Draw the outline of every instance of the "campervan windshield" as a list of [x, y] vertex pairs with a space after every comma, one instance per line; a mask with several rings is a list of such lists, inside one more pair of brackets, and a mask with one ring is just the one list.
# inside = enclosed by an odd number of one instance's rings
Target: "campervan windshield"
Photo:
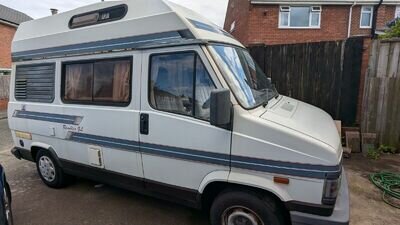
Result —
[[272, 98], [278, 95], [278, 94], [270, 79], [265, 75], [261, 69], [246, 50], [242, 48], [225, 45], [216, 45], [210, 45], [210, 50], [225, 78], [236, 97], [243, 107], [250, 109], [266, 103]]

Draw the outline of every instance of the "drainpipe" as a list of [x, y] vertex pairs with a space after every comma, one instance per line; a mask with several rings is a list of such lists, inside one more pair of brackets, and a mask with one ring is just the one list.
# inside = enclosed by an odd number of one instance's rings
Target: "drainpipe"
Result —
[[357, 4], [355, 0], [354, 3], [351, 5], [349, 14], [348, 27], [348, 31], [347, 38], [349, 38], [351, 34], [351, 30], [352, 18], [353, 7]]
[[384, 0], [380, 0], [380, 1], [377, 6], [374, 7], [373, 15], [373, 19], [371, 31], [371, 35], [373, 38], [377, 35], [375, 35], [377, 23], [377, 19], [379, 7], [382, 5], [383, 1]]

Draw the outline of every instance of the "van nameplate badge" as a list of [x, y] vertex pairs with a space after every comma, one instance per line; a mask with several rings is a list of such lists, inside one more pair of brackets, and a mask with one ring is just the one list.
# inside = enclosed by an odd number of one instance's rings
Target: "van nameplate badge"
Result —
[[81, 126], [68, 125], [64, 124], [63, 127], [64, 130], [75, 132], [83, 132], [83, 127]]

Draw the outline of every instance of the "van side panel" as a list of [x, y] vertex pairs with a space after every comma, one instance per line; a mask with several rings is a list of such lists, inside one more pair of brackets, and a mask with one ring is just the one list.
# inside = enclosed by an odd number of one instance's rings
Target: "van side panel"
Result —
[[[126, 52], [91, 56], [72, 57], [53, 60], [48, 60], [19, 63], [16, 64], [26, 66], [39, 63], [55, 63], [55, 94], [53, 103], [42, 103], [16, 100], [14, 96], [15, 76], [13, 72], [10, 90], [11, 95], [8, 109], [9, 125], [12, 131], [16, 147], [30, 150], [33, 142], [37, 145], [51, 146], [61, 160], [96, 168], [103, 169], [139, 178], [143, 177], [143, 173], [138, 140], [140, 92], [141, 54], [136, 52]], [[89, 60], [99, 60], [123, 57], [133, 58], [131, 67], [132, 75], [130, 85], [132, 89], [130, 102], [128, 106], [113, 106], [64, 103], [61, 98], [63, 81], [62, 76], [64, 62], [77, 62]], [[90, 157], [93, 149], [98, 152], [101, 162], [98, 166], [92, 162]], [[16, 136], [16, 130], [32, 134], [32, 140], [23, 139]]]
[[[231, 131], [212, 126], [208, 121], [195, 118], [189, 115], [184, 115], [160, 110], [151, 105], [149, 101], [150, 78], [151, 56], [175, 54], [194, 53], [199, 56], [215, 85], [220, 89], [221, 86], [211, 68], [206, 57], [199, 46], [187, 46], [182, 47], [148, 50], [143, 52], [143, 64], [142, 83], [141, 114], [148, 114], [148, 123], [149, 125], [148, 134], [140, 134], [140, 139], [144, 173], [144, 179], [193, 190], [197, 192], [204, 178], [209, 174], [218, 171], [229, 172], [230, 168], [230, 149]], [[171, 85], [171, 90], [182, 88], [181, 86], [176, 87], [174, 82], [164, 80], [163, 86]], [[165, 71], [166, 68], [173, 68], [167, 64], [162, 64], [163, 68], [163, 74], [175, 74], [175, 71]], [[181, 71], [185, 71], [189, 68], [181, 68]], [[183, 61], [179, 66], [183, 66]]]

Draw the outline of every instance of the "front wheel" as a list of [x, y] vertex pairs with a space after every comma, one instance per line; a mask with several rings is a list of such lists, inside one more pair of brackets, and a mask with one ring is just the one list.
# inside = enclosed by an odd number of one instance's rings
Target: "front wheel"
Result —
[[214, 201], [211, 208], [210, 215], [211, 224], [214, 225], [285, 225], [284, 214], [280, 210], [274, 200], [267, 197], [262, 197], [256, 194], [257, 193], [238, 191], [230, 191], [228, 192], [224, 192], [217, 197]]
[[68, 183], [68, 175], [63, 172], [62, 168], [58, 164], [53, 157], [49, 152], [44, 150], [40, 150], [37, 155], [36, 160], [36, 162], [37, 170], [43, 182], [48, 186], [52, 188], [60, 188], [65, 187]]
[[11, 193], [10, 188], [8, 184], [9, 183], [6, 183], [3, 189], [3, 193], [4, 197], [3, 202], [4, 212], [7, 224], [7, 225], [11, 225], [15, 224], [13, 222], [12, 210], [11, 203]]

